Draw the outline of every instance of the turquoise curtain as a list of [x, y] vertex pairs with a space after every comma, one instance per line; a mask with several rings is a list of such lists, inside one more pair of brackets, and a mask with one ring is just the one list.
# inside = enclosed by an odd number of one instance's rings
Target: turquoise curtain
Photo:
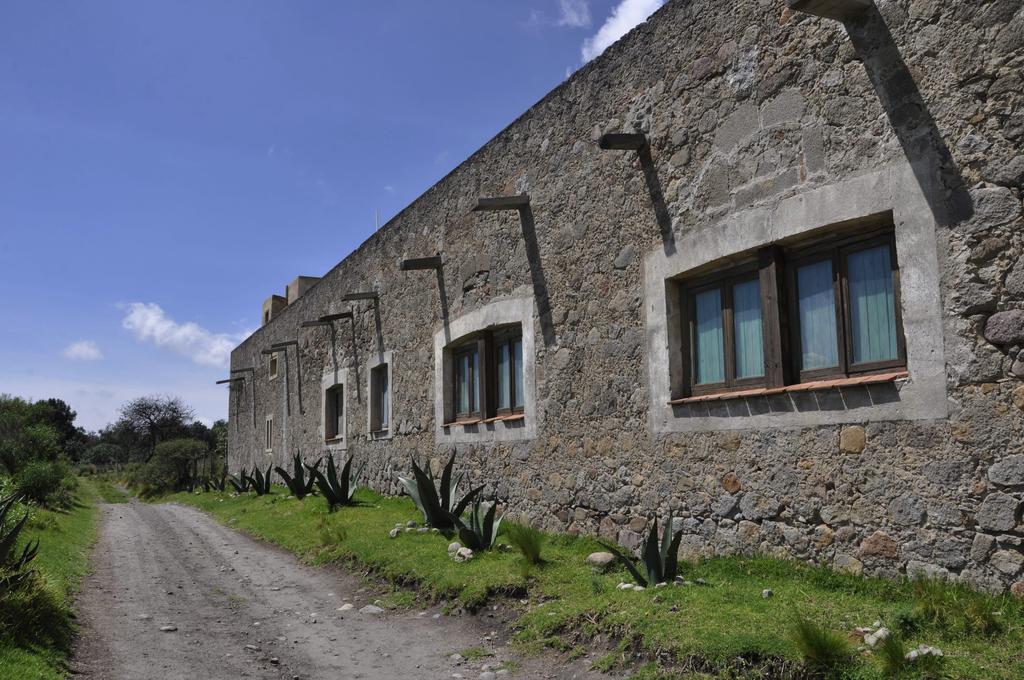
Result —
[[797, 268], [797, 286], [802, 357], [801, 365], [803, 370], [810, 370], [837, 366], [839, 362], [836, 330], [835, 301], [833, 283], [832, 260], [825, 260]]
[[738, 284], [733, 287], [733, 317], [735, 353], [735, 371], [737, 379], [759, 377], [764, 375], [763, 332], [760, 298], [760, 285], [758, 279]]
[[515, 394], [514, 405], [515, 408], [524, 408], [524, 402], [523, 351], [522, 339], [518, 339], [513, 342], [513, 347], [512, 351], [513, 357]]
[[853, 363], [859, 363], [898, 359], [893, 277], [892, 272], [889, 245], [883, 245], [850, 254], [847, 260], [847, 273], [850, 304]]
[[696, 384], [708, 384], [724, 382], [725, 378], [724, 357], [724, 340], [721, 295], [721, 289], [716, 288], [695, 295], [696, 351]]
[[510, 382], [510, 371], [511, 367], [510, 358], [510, 347], [509, 343], [501, 343], [498, 348], [496, 384], [497, 394], [497, 409], [506, 409], [510, 408], [510, 400], [509, 396]]

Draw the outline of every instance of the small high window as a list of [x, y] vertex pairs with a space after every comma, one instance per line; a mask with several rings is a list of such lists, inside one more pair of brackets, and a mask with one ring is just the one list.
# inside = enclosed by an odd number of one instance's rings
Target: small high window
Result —
[[458, 422], [473, 422], [484, 419], [508, 417], [523, 413], [525, 401], [523, 370], [523, 345], [521, 325], [490, 329], [450, 347], [452, 367], [451, 420]]
[[907, 364], [899, 303], [899, 276], [892, 227], [861, 235], [829, 240], [798, 248], [767, 247], [757, 253], [756, 259], [694, 279], [682, 281], [686, 383], [691, 396], [763, 387], [772, 387], [902, 368]]
[[325, 418], [324, 431], [326, 441], [336, 441], [344, 438], [345, 431], [344, 422], [345, 407], [344, 398], [345, 398], [343, 385], [336, 385], [327, 389], [325, 393], [325, 407], [324, 412]]
[[278, 357], [276, 352], [269, 355], [269, 378], [272, 380], [278, 378]]
[[389, 364], [383, 363], [371, 369], [370, 376], [370, 428], [372, 433], [384, 433], [388, 431], [390, 426], [390, 420], [391, 400], [389, 380]]
[[265, 448], [266, 452], [271, 453], [273, 450], [273, 439], [274, 435], [273, 418], [273, 414], [266, 417], [265, 428]]

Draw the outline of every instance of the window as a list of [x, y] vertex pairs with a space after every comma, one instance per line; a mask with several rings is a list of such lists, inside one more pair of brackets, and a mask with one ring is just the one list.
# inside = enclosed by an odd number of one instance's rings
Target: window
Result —
[[892, 228], [863, 235], [821, 242], [806, 247], [785, 249], [774, 246], [758, 251], [756, 260], [735, 265], [728, 269], [682, 282], [685, 382], [692, 396], [837, 378], [906, 366], [899, 300], [899, 278]]
[[269, 453], [273, 451], [273, 416], [271, 415], [266, 417], [265, 428], [265, 450]]
[[523, 343], [521, 325], [488, 329], [451, 348], [452, 375], [451, 420], [458, 422], [475, 422], [479, 420], [513, 418], [523, 413], [525, 404], [523, 359]]
[[524, 403], [523, 393], [522, 348], [522, 336], [520, 330], [516, 330], [495, 335], [495, 382], [496, 392], [495, 413], [500, 415], [523, 412]]
[[370, 431], [375, 434], [389, 431], [390, 421], [390, 406], [389, 363], [382, 363], [371, 369], [370, 376]]
[[276, 352], [269, 355], [269, 376], [271, 380], [278, 378], [278, 357]]
[[325, 438], [328, 441], [343, 439], [345, 431], [344, 422], [344, 386], [336, 385], [325, 390], [325, 422], [324, 426]]

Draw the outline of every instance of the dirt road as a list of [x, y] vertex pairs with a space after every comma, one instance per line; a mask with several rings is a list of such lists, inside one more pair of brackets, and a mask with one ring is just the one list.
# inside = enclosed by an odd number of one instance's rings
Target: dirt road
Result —
[[[445, 617], [435, 610], [363, 613], [359, 610], [377, 598], [364, 581], [334, 569], [314, 569], [299, 564], [291, 555], [227, 529], [197, 510], [170, 504], [153, 505], [134, 503], [103, 506], [101, 534], [93, 556], [93, 573], [86, 579], [78, 602], [83, 631], [72, 667], [74, 677], [108, 680], [215, 680], [232, 678], [366, 679], [370, 680], [492, 677], [483, 665], [497, 666], [515, 656], [507, 647], [486, 640], [488, 631], [476, 617]], [[520, 662], [512, 678], [597, 678], [578, 664], [565, 666], [550, 659], [536, 658]], [[451, 661], [451, 654], [473, 647], [489, 649], [495, 655], [472, 662]]]

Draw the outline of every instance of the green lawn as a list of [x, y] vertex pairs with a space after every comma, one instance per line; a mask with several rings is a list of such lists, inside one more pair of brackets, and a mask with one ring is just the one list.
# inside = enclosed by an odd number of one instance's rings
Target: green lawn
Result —
[[[283, 488], [274, 495], [232, 497], [227, 493], [177, 494], [169, 499], [201, 508], [230, 526], [289, 549], [313, 564], [349, 559], [400, 586], [414, 588], [421, 598], [450, 599], [454, 605], [475, 606], [496, 595], [509, 594], [520, 611], [515, 638], [526, 647], [546, 645], [577, 655], [599, 638], [599, 649], [611, 651], [599, 661], [601, 667], [634, 667], [637, 660], [658, 660], [636, 674], [643, 678], [672, 677], [665, 669], [722, 675], [759, 669], [778, 674], [798, 668], [802, 656], [790, 636], [791, 623], [798, 614], [832, 630], [847, 632], [878, 620], [893, 629], [902, 621], [908, 648], [924, 643], [941, 648], [945, 654], [941, 667], [943, 677], [1024, 678], [1024, 608], [1012, 598], [988, 598], [941, 585], [922, 595], [920, 585], [845, 575], [792, 562], [766, 558], [721, 558], [683, 567], [686, 579], [706, 581], [705, 585], [675, 586], [638, 592], [616, 590], [617, 583], [629, 579], [625, 570], [597, 575], [584, 564], [585, 556], [600, 547], [594, 540], [563, 535], [548, 536], [543, 553], [547, 564], [524, 576], [518, 553], [506, 551], [483, 553], [467, 563], [455, 563], [445, 553], [449, 539], [437, 534], [409, 532], [390, 540], [386, 534], [399, 522], [422, 518], [408, 499], [383, 497], [363, 489], [356, 494], [362, 505], [327, 514], [324, 500], [314, 496], [303, 501], [287, 498]], [[879, 659], [863, 653], [840, 675], [853, 678], [884, 677]], [[996, 621], [998, 631], [987, 636], [979, 632], [978, 620]], [[773, 590], [774, 597], [762, 598], [765, 588]], [[393, 599], [410, 602], [409, 592]]]
[[[99, 496], [92, 482], [84, 478], [80, 482], [74, 506], [64, 511], [33, 510], [33, 515], [22, 534], [22, 540], [40, 540], [39, 553], [31, 565], [45, 578], [45, 586], [56, 600], [57, 606], [52, 615], [61, 618], [56, 627], [67, 627], [67, 623], [73, 616], [71, 608], [75, 592], [88, 569], [88, 557], [97, 529], [98, 512], [97, 503]], [[53, 645], [19, 646], [10, 640], [0, 637], [0, 677], [11, 680], [59, 680], [65, 677], [68, 649], [66, 645]]]

